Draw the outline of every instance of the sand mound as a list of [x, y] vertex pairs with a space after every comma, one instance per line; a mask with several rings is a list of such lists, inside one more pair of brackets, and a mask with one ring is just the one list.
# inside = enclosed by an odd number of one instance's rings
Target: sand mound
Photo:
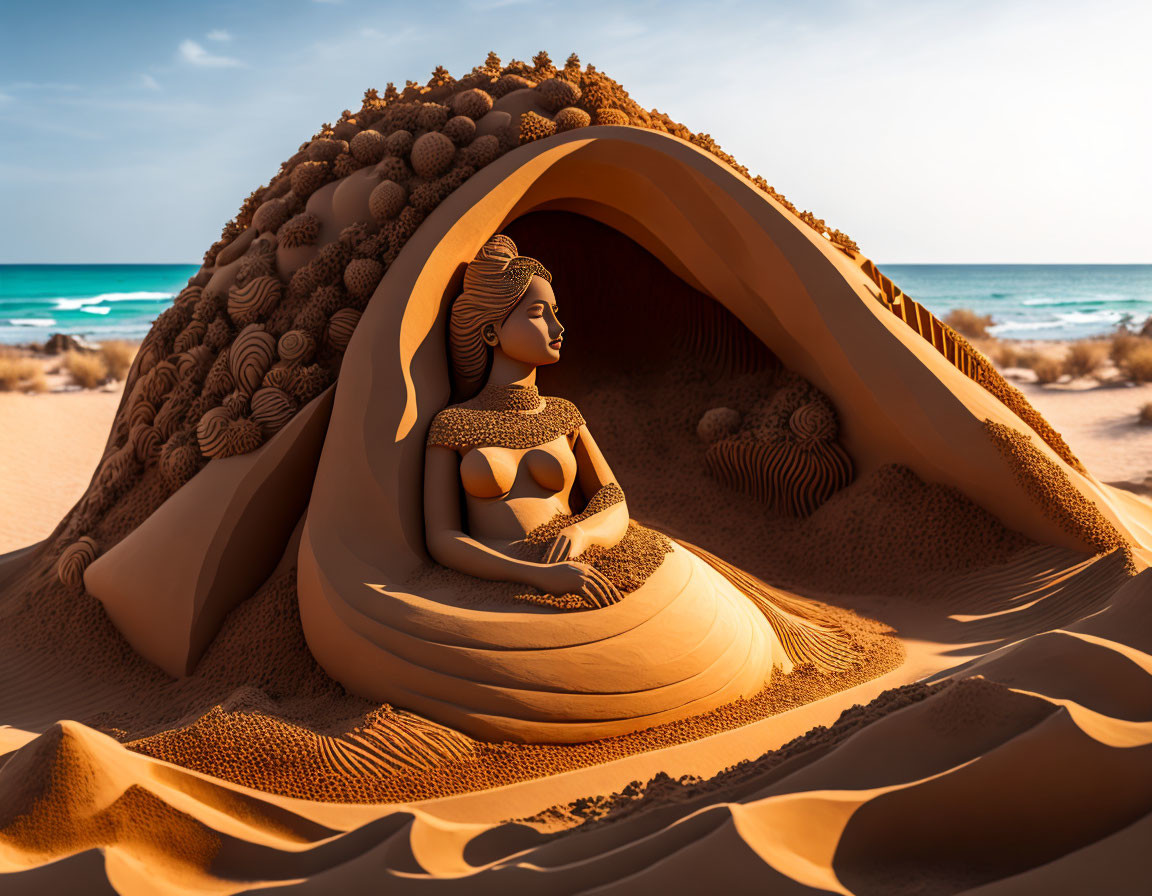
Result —
[[[493, 57], [458, 80], [438, 68], [427, 85], [366, 92], [361, 109], [318, 131], [248, 200], [141, 346], [100, 461], [83, 496], [45, 541], [0, 557], [0, 868], [6, 891], [235, 892], [268, 887], [327, 893], [428, 888], [483, 892], [700, 890], [897, 893], [1125, 890], [1141, 872], [1152, 806], [1152, 578], [1152, 506], [1098, 484], [1049, 425], [969, 344], [887, 280], [844, 234], [794, 206], [702, 135], [634, 102], [618, 84], [573, 56], [560, 68], [541, 52], [530, 64]], [[570, 398], [593, 425], [639, 523], [664, 533], [762, 606], [796, 665], [756, 696], [586, 743], [482, 741], [404, 703], [356, 697], [326, 673], [302, 610], [326, 604], [353, 631], [356, 592], [370, 582], [374, 601], [454, 589], [467, 611], [513, 614], [514, 587], [473, 581], [426, 561], [417, 507], [423, 433], [449, 398], [443, 316], [478, 241], [502, 230], [551, 270], [572, 342], [565, 363], [541, 372], [541, 391]]]

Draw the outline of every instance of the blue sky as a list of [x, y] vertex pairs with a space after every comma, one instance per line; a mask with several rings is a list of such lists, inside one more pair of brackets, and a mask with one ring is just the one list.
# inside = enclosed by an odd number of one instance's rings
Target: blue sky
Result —
[[690, 3], [475, 0], [463, 3], [271, 0], [94, 4], [6, 2], [0, 21], [0, 262], [197, 262], [244, 198], [325, 121], [358, 107], [364, 88], [427, 78], [438, 63], [461, 75], [494, 50], [506, 61], [546, 49], [558, 62], [574, 51], [622, 83], [637, 101], [704, 132], [795, 202], [853, 236], [870, 257], [885, 262], [1151, 262], [1152, 136], [1152, 3], [1115, 0], [1092, 2], [737, 2], [729, 0]]

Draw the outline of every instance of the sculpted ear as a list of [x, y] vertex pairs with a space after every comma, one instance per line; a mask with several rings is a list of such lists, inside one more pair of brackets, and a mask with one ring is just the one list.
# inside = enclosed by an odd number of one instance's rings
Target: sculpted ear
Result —
[[496, 347], [500, 341], [494, 324], [488, 322], [482, 329], [481, 334], [484, 341], [489, 347]]

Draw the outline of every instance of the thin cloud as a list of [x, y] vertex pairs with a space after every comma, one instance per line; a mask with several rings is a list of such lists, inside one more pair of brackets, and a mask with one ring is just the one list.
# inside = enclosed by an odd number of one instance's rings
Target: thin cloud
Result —
[[233, 40], [233, 35], [225, 29], [215, 29], [206, 33], [206, 39], [219, 42], [225, 42]]
[[179, 55], [184, 61], [200, 67], [213, 68], [237, 67], [243, 65], [239, 60], [229, 57], [211, 53], [195, 41], [189, 39], [181, 42], [179, 46]]
[[161, 86], [160, 85], [153, 76], [147, 73], [140, 73], [139, 78], [141, 85], [147, 89], [154, 91], [161, 91]]
[[22, 90], [73, 91], [79, 89], [79, 85], [72, 83], [20, 81], [8, 85], [9, 89]]
[[525, 4], [531, 0], [473, 0], [468, 4], [472, 9], [483, 12], [486, 11], [491, 11], [506, 7]]

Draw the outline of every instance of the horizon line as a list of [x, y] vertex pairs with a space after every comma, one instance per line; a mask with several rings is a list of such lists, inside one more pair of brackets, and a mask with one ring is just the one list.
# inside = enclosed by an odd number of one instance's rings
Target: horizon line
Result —
[[[1058, 262], [1030, 261], [893, 261], [878, 262], [874, 259], [869, 259], [880, 268], [885, 265], [892, 266], [1047, 266], [1152, 266], [1152, 260], [1144, 261], [1062, 261]], [[0, 267], [19, 266], [28, 267], [79, 266], [173, 266], [202, 267], [202, 263], [177, 261], [143, 262], [121, 261], [103, 261], [99, 262], [79, 261], [28, 262], [12, 261], [0, 261]]]

